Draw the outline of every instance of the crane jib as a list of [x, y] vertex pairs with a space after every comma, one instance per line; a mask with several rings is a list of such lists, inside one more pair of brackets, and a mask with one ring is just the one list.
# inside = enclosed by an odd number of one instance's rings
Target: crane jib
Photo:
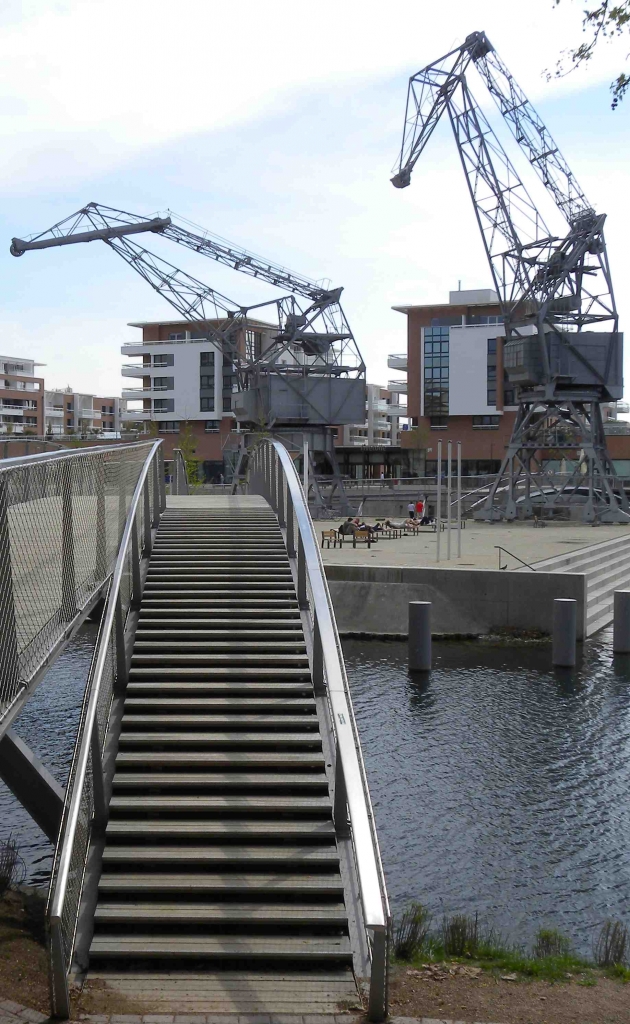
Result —
[[171, 224], [171, 217], [166, 217], [135, 223], [58, 236], [38, 239], [31, 242], [13, 237], [10, 250], [13, 256], [18, 256], [29, 250], [35, 250], [95, 240], [107, 240], [111, 238], [146, 232], [161, 232]]

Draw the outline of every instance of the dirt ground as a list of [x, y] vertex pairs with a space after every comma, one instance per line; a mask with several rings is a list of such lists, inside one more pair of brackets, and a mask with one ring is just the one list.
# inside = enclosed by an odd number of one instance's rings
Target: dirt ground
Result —
[[49, 1010], [48, 976], [45, 943], [44, 920], [45, 901], [42, 897], [8, 892], [0, 902], [0, 998], [10, 999], [46, 1014]]
[[458, 1021], [484, 1021], [502, 1024], [627, 1024], [630, 1020], [630, 985], [598, 975], [595, 984], [583, 985], [576, 979], [561, 983], [532, 980], [505, 981], [489, 972], [481, 971], [475, 977], [459, 974], [438, 979], [425, 972], [398, 966], [393, 971], [390, 990], [390, 1012], [391, 1016], [449, 1018]]

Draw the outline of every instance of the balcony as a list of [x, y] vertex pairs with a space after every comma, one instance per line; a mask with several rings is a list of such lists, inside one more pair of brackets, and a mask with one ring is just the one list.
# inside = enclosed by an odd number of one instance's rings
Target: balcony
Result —
[[174, 390], [163, 386], [152, 386], [154, 387], [134, 388], [123, 388], [122, 393], [122, 398], [127, 400], [138, 401], [151, 396], [151, 394], [158, 392], [165, 392], [169, 390]]
[[407, 380], [392, 380], [387, 382], [387, 388], [391, 393], [398, 394], [407, 394], [408, 388], [408, 384]]
[[24, 413], [31, 413], [36, 410], [34, 410], [31, 408], [24, 408], [23, 406], [17, 405], [8, 404], [5, 402], [0, 405], [0, 413], [5, 412], [10, 413], [14, 415], [24, 415]]
[[387, 363], [389, 368], [400, 371], [407, 371], [407, 353], [400, 354], [389, 354]]
[[121, 375], [124, 377], [142, 377], [149, 374], [151, 371], [151, 366], [138, 363], [139, 364], [124, 364], [121, 369]]
[[368, 403], [368, 408], [375, 412], [382, 412], [386, 413], [389, 408], [389, 403], [384, 399], [373, 399]]
[[150, 420], [152, 416], [152, 411], [143, 409], [137, 410], [128, 410], [122, 411], [120, 417], [121, 421], [133, 421]]
[[397, 403], [389, 405], [388, 414], [389, 417], [400, 417], [404, 418], [408, 417], [408, 408], [406, 404]]

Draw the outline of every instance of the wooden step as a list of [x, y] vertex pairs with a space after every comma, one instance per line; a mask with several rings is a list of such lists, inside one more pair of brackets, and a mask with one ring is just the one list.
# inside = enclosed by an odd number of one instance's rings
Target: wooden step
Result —
[[127, 922], [131, 924], [138, 922], [150, 922], [158, 924], [163, 921], [170, 923], [245, 923], [253, 921], [276, 925], [289, 924], [323, 924], [341, 927], [347, 924], [347, 914], [343, 903], [308, 904], [211, 903], [99, 903], [95, 913], [95, 921], [105, 923]]
[[128, 751], [119, 752], [116, 758], [116, 766], [121, 768], [142, 767], [150, 768], [179, 766], [186, 767], [242, 766], [313, 767], [321, 768], [325, 762], [323, 754], [319, 751], [305, 752], [274, 752], [262, 751], [250, 752], [230, 750], [224, 751], [153, 751], [143, 750], [138, 752]]
[[167, 796], [150, 794], [142, 795], [124, 794], [114, 794], [110, 801], [110, 810], [117, 812], [165, 812], [182, 814], [193, 813], [223, 812], [227, 813], [246, 812], [271, 814], [282, 812], [303, 814], [317, 812], [331, 813], [330, 796], [265, 794], [250, 795], [234, 794], [208, 794], [200, 795], [192, 793], [184, 796], [171, 794]]
[[195, 789], [201, 788], [286, 789], [319, 789], [328, 790], [327, 777], [323, 774], [306, 772], [302, 774], [286, 772], [198, 772], [194, 773], [186, 772], [175, 773], [153, 772], [116, 772], [113, 781], [114, 789], [146, 787], [152, 789], [184, 788]]
[[292, 959], [306, 960], [337, 959], [350, 960], [352, 955], [348, 937], [330, 937], [322, 938], [300, 937], [281, 939], [266, 937], [228, 937], [220, 938], [167, 936], [161, 937], [126, 935], [102, 935], [93, 937], [90, 949], [90, 956], [99, 956], [111, 958], [184, 957], [223, 959]]
[[230, 845], [178, 846], [126, 846], [106, 844], [103, 854], [103, 862], [108, 865], [126, 863], [133, 869], [132, 861], [143, 866], [148, 863], [165, 863], [177, 865], [225, 863], [232, 864], [253, 864], [264, 863], [275, 864], [300, 862], [320, 864], [324, 866], [336, 865], [340, 862], [335, 844], [308, 846], [234, 846]]
[[207, 821], [175, 820], [124, 820], [110, 819], [106, 827], [106, 835], [111, 838], [123, 838], [140, 837], [149, 839], [157, 837], [164, 838], [174, 837], [215, 839], [220, 838], [289, 838], [297, 836], [316, 841], [335, 838], [335, 829], [331, 820], [293, 820], [284, 819]]
[[[172, 747], [179, 746], [224, 747], [245, 746], [249, 747], [314, 746], [322, 747], [319, 732], [312, 731], [300, 732], [243, 732], [235, 730], [227, 732], [139, 732], [123, 731], [120, 736], [119, 747]], [[122, 755], [119, 753], [116, 763]]]
[[266, 895], [276, 892], [295, 893], [314, 893], [318, 895], [343, 895], [343, 883], [341, 877], [334, 873], [306, 874], [278, 873], [229, 873], [161, 874], [148, 873], [102, 874], [99, 883], [99, 892], [162, 892], [199, 894], [216, 892], [229, 893], [254, 892]]

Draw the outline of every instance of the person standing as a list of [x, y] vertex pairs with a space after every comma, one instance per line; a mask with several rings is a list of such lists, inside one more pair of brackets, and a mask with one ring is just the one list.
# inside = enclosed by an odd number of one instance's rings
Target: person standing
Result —
[[415, 504], [413, 500], [411, 500], [408, 504], [408, 517], [411, 519], [415, 519]]
[[424, 517], [424, 501], [420, 497], [416, 503], [415, 508], [416, 518], [420, 520]]

